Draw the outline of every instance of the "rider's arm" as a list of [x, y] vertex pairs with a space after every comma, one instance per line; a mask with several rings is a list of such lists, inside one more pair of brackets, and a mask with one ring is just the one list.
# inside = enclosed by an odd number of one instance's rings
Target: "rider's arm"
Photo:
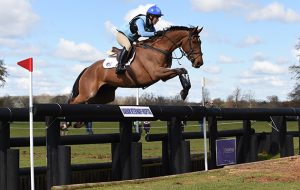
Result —
[[155, 34], [154, 32], [156, 31], [151, 32], [149, 32], [145, 31], [145, 27], [144, 26], [145, 24], [143, 20], [141, 19], [137, 19], [136, 22], [136, 27], [137, 25], [139, 35], [143, 37], [151, 37], [155, 35]]

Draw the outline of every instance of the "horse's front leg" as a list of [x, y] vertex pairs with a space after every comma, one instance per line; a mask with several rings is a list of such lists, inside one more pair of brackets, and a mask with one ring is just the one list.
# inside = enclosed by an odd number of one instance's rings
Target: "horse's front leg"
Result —
[[187, 70], [184, 68], [177, 68], [173, 69], [165, 68], [160, 68], [160, 69], [156, 71], [156, 79], [160, 79], [165, 82], [166, 81], [173, 78], [177, 76], [179, 76], [179, 78], [183, 88], [180, 93], [181, 95], [182, 100], [185, 100], [188, 94], [190, 87], [191, 89], [191, 84], [189, 78]]
[[162, 80], [164, 82], [175, 77], [179, 75], [186, 74], [187, 74], [187, 70], [184, 68], [177, 68], [173, 69], [165, 68], [161, 68], [163, 69], [159, 69], [161, 70], [155, 73], [159, 76], [158, 78]]
[[179, 75], [179, 77], [181, 84], [183, 88], [180, 93], [182, 100], [185, 100], [188, 94], [189, 90], [191, 87], [190, 78], [189, 80], [189, 75], [187, 74], [181, 74], [183, 75]]

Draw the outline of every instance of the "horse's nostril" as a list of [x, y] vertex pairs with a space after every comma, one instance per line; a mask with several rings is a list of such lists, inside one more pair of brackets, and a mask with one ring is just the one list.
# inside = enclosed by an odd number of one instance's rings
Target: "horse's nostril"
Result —
[[201, 64], [202, 65], [204, 64], [201, 62], [195, 62], [194, 64], [193, 62], [193, 67], [196, 68], [200, 68]]

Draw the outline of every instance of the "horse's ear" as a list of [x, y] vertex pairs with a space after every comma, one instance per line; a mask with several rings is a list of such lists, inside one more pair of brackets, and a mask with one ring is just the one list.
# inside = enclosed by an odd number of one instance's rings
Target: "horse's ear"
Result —
[[192, 32], [193, 34], [198, 33], [198, 26], [194, 28], [193, 28]]
[[200, 33], [203, 29], [203, 28], [202, 26], [199, 30], [197, 26], [197, 32]]

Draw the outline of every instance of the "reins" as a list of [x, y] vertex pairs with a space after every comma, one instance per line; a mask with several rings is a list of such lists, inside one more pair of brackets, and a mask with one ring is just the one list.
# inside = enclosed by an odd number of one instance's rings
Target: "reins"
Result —
[[142, 47], [145, 49], [152, 49], [161, 53], [167, 56], [168, 57], [171, 53], [172, 55], [172, 52], [160, 49], [152, 46], [148, 44], [141, 44], [143, 45], [137, 44], [137, 46]]

